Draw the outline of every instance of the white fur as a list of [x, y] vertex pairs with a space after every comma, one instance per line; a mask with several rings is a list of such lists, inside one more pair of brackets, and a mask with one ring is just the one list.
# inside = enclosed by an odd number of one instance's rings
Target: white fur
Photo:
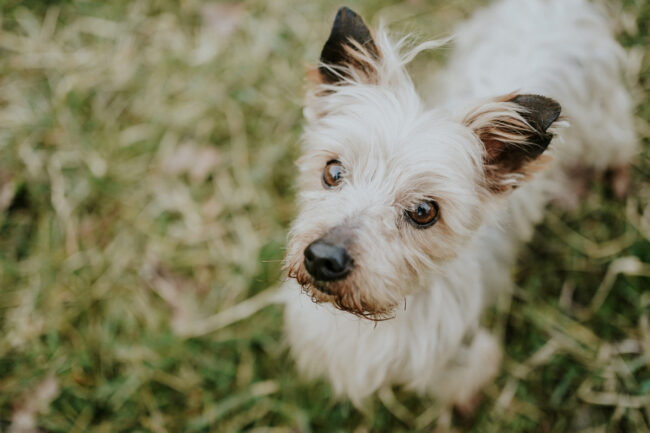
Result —
[[[359, 231], [357, 268], [376, 300], [398, 305], [391, 320], [373, 322], [336, 309], [329, 304], [315, 304], [292, 279], [286, 283], [286, 333], [299, 370], [309, 377], [327, 377], [335, 392], [357, 403], [384, 385], [402, 385], [451, 403], [464, 403], [497, 373], [500, 357], [498, 343], [478, 325], [481, 312], [497, 293], [509, 289], [509, 274], [520, 242], [528, 240], [548, 201], [566, 189], [566, 168], [579, 164], [601, 169], [626, 164], [637, 150], [632, 121], [632, 104], [620, 77], [624, 53], [612, 36], [607, 23], [586, 0], [503, 0], [478, 14], [458, 30], [455, 53], [446, 71], [439, 78], [439, 92], [429, 99], [439, 108], [431, 110], [421, 101], [403, 67], [418, 49], [402, 54], [380, 29], [376, 40], [384, 56], [378, 85], [351, 84], [322, 99], [312, 95], [306, 108], [305, 155], [301, 161], [300, 214], [293, 227], [289, 255], [299, 256], [309, 239], [344, 221], [354, 221]], [[485, 200], [476, 186], [481, 180], [482, 144], [460, 123], [463, 115], [479, 102], [515, 91], [549, 96], [559, 101], [570, 126], [562, 129], [549, 148], [554, 160], [550, 168], [527, 182], [504, 199]], [[403, 210], [425, 195], [432, 194], [440, 203], [445, 226], [421, 231], [399, 225]], [[322, 165], [331, 157], [339, 158], [350, 173], [338, 191], [327, 191], [319, 184]], [[295, 240], [306, 234], [315, 234], [301, 244]]]

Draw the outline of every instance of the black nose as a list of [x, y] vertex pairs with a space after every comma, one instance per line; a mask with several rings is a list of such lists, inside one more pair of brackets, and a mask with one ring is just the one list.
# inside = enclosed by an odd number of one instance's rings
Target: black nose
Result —
[[330, 244], [322, 240], [317, 240], [309, 245], [304, 252], [304, 263], [307, 270], [313, 278], [319, 281], [333, 281], [345, 278], [349, 273], [352, 267], [352, 261], [345, 248]]

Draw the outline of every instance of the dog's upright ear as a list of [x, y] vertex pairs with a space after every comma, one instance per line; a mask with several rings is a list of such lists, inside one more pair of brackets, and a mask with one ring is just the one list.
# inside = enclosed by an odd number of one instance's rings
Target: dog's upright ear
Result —
[[517, 95], [511, 94], [497, 100], [481, 105], [466, 115], [464, 121], [481, 140], [485, 148], [484, 161], [486, 185], [491, 192], [499, 193], [507, 191], [539, 169], [543, 163], [541, 156], [549, 145], [554, 135], [548, 130], [560, 115], [562, 106], [553, 99], [537, 95]]
[[335, 84], [346, 79], [351, 79], [358, 81], [374, 82], [377, 78], [376, 66], [381, 54], [370, 30], [359, 15], [347, 7], [342, 7], [338, 11], [332, 27], [330, 35], [322, 50], [320, 58], [320, 65], [318, 69], [319, 79], [325, 84]]

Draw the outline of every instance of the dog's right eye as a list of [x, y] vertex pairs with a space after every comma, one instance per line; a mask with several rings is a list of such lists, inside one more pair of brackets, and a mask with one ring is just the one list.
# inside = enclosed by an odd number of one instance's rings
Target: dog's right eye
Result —
[[323, 172], [322, 179], [324, 185], [328, 188], [332, 188], [337, 186], [341, 183], [344, 171], [343, 167], [340, 161], [336, 160], [333, 160], [328, 162]]

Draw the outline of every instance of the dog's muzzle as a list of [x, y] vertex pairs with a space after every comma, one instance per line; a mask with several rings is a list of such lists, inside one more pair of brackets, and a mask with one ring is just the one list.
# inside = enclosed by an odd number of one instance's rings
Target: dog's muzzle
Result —
[[321, 239], [311, 243], [304, 251], [304, 263], [305, 267], [309, 273], [316, 281], [329, 282], [343, 279], [349, 274], [353, 266], [353, 261], [344, 247], [331, 244]]

